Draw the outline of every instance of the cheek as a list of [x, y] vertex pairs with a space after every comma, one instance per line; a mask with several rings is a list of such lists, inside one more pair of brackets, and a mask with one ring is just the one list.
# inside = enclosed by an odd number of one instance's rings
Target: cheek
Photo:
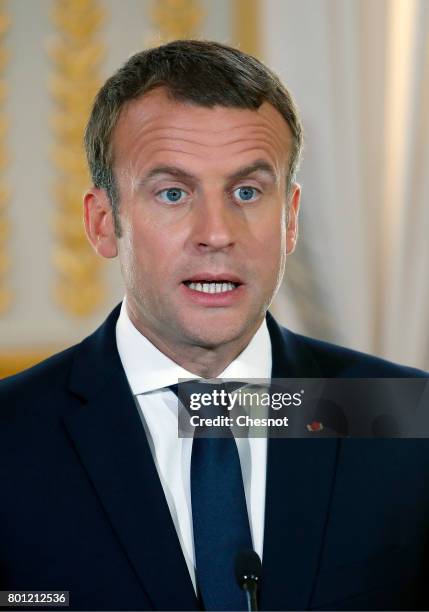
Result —
[[157, 285], [163, 287], [168, 276], [173, 271], [178, 258], [178, 254], [174, 247], [173, 241], [169, 239], [167, 233], [158, 231], [149, 226], [136, 223], [129, 231], [124, 231], [121, 240], [120, 258], [122, 268], [129, 279], [140, 286], [141, 290], [148, 289]]
[[278, 289], [282, 280], [285, 268], [286, 258], [286, 237], [285, 233], [277, 218], [264, 234], [265, 239], [263, 244], [260, 244], [258, 250], [253, 253], [254, 260], [253, 264], [254, 274], [254, 278], [261, 291], [271, 299], [273, 295]]
[[150, 255], [151, 251], [146, 234], [140, 227], [133, 225], [134, 221], [130, 221], [127, 219], [122, 222], [122, 234], [119, 245], [119, 257], [122, 273], [126, 283], [130, 287], [135, 288], [142, 285], [142, 280], [148, 279], [148, 273], [152, 268]]
[[268, 272], [274, 272], [274, 268], [278, 266], [280, 261], [284, 258], [286, 251], [286, 242], [285, 219], [280, 214], [274, 218], [264, 219], [258, 226], [254, 238], [253, 256], [255, 260], [260, 262], [260, 267], [264, 267]]
[[285, 266], [286, 256], [286, 250], [285, 241], [280, 234], [274, 239], [272, 239], [269, 245], [267, 245], [266, 251], [264, 257], [264, 262], [265, 266], [264, 269], [268, 284], [277, 284], [279, 276], [283, 274]]

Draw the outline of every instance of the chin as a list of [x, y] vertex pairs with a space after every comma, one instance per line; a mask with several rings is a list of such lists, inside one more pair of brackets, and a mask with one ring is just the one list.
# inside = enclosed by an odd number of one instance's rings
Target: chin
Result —
[[202, 348], [211, 349], [215, 349], [220, 346], [225, 345], [237, 339], [234, 335], [228, 335], [220, 332], [219, 334], [211, 333], [194, 334], [191, 340], [193, 344]]
[[246, 322], [240, 321], [227, 321], [221, 317], [219, 321], [210, 320], [200, 321], [193, 320], [191, 326], [188, 326], [188, 337], [192, 339], [192, 342], [206, 348], [215, 348], [221, 345], [236, 341], [249, 332], [249, 326]]

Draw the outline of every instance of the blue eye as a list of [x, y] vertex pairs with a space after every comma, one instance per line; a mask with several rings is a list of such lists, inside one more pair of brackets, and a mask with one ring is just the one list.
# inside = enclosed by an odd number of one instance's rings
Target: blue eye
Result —
[[246, 201], [254, 201], [260, 193], [258, 189], [250, 186], [244, 186], [238, 188], [234, 190], [235, 197], [236, 197], [241, 201], [245, 202]]
[[172, 187], [174, 188], [165, 189], [161, 191], [157, 194], [164, 202], [169, 203], [176, 203], [180, 201], [185, 193], [183, 189]]

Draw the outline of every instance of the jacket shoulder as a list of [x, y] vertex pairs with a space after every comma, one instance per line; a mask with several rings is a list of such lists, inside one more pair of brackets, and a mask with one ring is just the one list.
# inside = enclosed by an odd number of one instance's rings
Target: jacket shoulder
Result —
[[12, 390], [16, 387], [19, 387], [23, 384], [36, 382], [45, 378], [52, 382], [52, 377], [58, 375], [63, 369], [68, 367], [78, 344], [75, 345], [53, 355], [38, 363], [33, 366], [18, 373], [0, 380], [0, 389], [8, 388]]
[[364, 378], [385, 377], [397, 378], [408, 377], [428, 377], [429, 373], [417, 368], [399, 364], [390, 361], [373, 355], [292, 332], [282, 326], [282, 333], [286, 343], [291, 334], [295, 338], [297, 343], [302, 346], [304, 350], [310, 353], [320, 369], [322, 377], [360, 377]]
[[66, 386], [71, 366], [76, 349], [79, 345], [77, 344], [50, 357], [32, 367], [12, 376], [0, 380], [0, 419], [9, 418], [13, 413], [16, 417], [20, 410], [26, 413], [31, 407], [32, 411], [39, 406], [46, 406], [53, 401]]

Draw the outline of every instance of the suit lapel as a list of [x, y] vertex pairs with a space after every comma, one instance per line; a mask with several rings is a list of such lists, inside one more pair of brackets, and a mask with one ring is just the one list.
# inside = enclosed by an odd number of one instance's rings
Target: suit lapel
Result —
[[[263, 561], [263, 577], [261, 589], [261, 608], [270, 610], [291, 609], [308, 609], [321, 555], [336, 467], [338, 447], [338, 439], [280, 439], [270, 438], [268, 444], [265, 525]], [[287, 331], [282, 331], [271, 316], [267, 320], [272, 344], [273, 358], [272, 378], [320, 377], [320, 372], [313, 358], [295, 335]]]
[[197, 610], [198, 606], [193, 587], [182, 552], [139, 414], [127, 382], [117, 350], [115, 336], [115, 326], [119, 311], [119, 306], [100, 329], [82, 343], [78, 349], [70, 379], [70, 390], [81, 399], [81, 405], [64, 415], [64, 422], [78, 454], [131, 564], [153, 606], [158, 609], [182, 609]]

